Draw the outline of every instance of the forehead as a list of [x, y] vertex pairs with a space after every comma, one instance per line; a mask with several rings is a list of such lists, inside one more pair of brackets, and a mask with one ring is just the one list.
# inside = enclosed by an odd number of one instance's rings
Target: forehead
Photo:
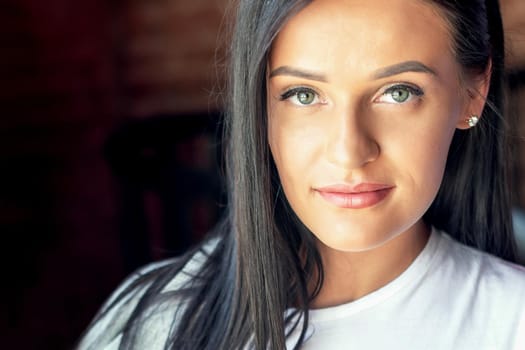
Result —
[[438, 70], [442, 64], [444, 69], [453, 64], [451, 31], [440, 9], [429, 1], [417, 0], [314, 0], [286, 23], [272, 45], [270, 60], [271, 66], [291, 64], [326, 72], [337, 70], [338, 76], [346, 70], [355, 74], [359, 72], [363, 73], [398, 62], [417, 60], [433, 66]]

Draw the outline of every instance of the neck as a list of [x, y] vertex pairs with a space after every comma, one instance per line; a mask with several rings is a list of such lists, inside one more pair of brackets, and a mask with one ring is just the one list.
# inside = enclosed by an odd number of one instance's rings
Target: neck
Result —
[[323, 308], [338, 305], [356, 300], [384, 286], [396, 278], [405, 271], [421, 252], [427, 243], [431, 230], [422, 222], [405, 232], [398, 235], [379, 247], [361, 252], [348, 252], [338, 251], [319, 243], [319, 250], [323, 261], [324, 281], [322, 288], [311, 304], [311, 308]]

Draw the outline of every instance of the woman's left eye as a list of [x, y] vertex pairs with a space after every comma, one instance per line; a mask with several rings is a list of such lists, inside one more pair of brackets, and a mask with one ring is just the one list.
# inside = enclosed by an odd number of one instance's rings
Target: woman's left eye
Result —
[[423, 96], [424, 93], [421, 89], [414, 86], [403, 84], [399, 84], [387, 88], [376, 100], [378, 102], [396, 104], [401, 104], [406, 103], [416, 98]]

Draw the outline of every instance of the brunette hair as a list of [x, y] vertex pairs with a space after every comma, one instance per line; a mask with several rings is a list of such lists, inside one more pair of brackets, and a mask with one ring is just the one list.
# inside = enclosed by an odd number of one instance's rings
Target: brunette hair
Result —
[[[323, 267], [312, 236], [295, 215], [281, 192], [280, 183], [267, 143], [266, 74], [268, 56], [272, 42], [286, 21], [312, 1], [308, 0], [239, 0], [230, 51], [229, 92], [224, 128], [228, 205], [227, 213], [209, 240], [183, 257], [141, 276], [132, 283], [107, 307], [108, 311], [140, 287], [145, 291], [123, 329], [120, 349], [132, 349], [147, 317], [157, 310], [172, 306], [176, 313], [165, 349], [236, 349], [248, 346], [257, 349], [284, 349], [287, 336], [294, 329], [300, 333], [296, 348], [302, 344], [308, 324], [308, 305], [323, 284]], [[491, 65], [491, 81], [485, 110], [477, 127], [464, 131], [456, 131], [452, 142], [442, 185], [436, 198], [424, 218], [428, 223], [446, 231], [458, 241], [512, 261], [514, 257], [506, 158], [505, 122], [503, 118], [503, 31], [497, 0], [422, 0], [434, 4], [443, 13], [451, 28], [454, 53], [465, 74], [481, 74]], [[199, 250], [207, 258], [183, 287], [173, 291], [163, 291]], [[312, 294], [311, 280], [315, 287]]]

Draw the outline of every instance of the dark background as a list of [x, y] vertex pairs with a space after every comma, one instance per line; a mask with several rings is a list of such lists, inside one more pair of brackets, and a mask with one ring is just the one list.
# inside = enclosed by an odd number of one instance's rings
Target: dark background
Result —
[[[213, 224], [219, 215], [223, 204], [216, 157], [220, 140], [215, 136], [219, 119], [224, 43], [219, 39], [227, 0], [3, 0], [0, 9], [0, 248], [2, 284], [0, 291], [0, 344], [7, 349], [65, 349], [71, 347], [105, 298], [131, 270], [149, 261], [175, 255], [200, 238]], [[516, 119], [513, 125], [515, 200], [516, 207], [525, 205], [525, 164], [524, 121], [520, 117], [525, 109], [525, 3], [521, 0], [502, 0], [508, 40], [509, 113]]]

